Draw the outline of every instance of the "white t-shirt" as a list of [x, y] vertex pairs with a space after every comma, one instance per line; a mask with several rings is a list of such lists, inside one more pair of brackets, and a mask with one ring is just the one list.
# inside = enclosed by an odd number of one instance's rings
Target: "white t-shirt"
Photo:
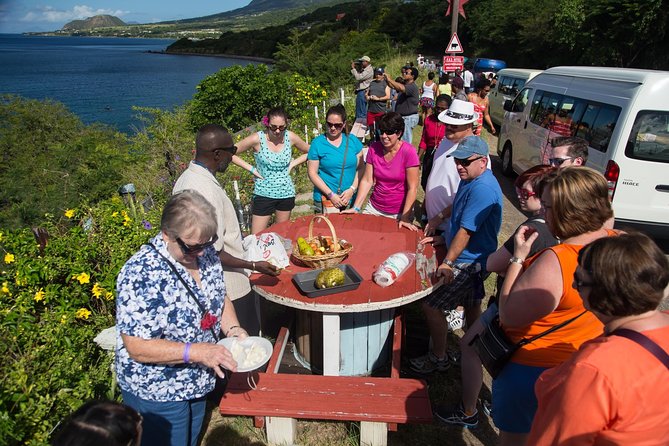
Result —
[[464, 87], [466, 88], [470, 88], [474, 78], [473, 74], [468, 70], [467, 70], [463, 73], [463, 77]]

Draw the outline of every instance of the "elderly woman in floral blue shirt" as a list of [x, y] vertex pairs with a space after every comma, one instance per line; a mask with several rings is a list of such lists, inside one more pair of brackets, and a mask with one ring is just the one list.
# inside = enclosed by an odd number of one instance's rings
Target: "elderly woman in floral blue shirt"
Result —
[[184, 191], [173, 196], [166, 205], [161, 219], [161, 232], [145, 245], [124, 265], [118, 277], [116, 373], [125, 403], [139, 412], [144, 418], [142, 445], [196, 446], [205, 413], [205, 397], [214, 387], [216, 375], [224, 377], [223, 369], [236, 370], [236, 363], [227, 349], [216, 343], [221, 332], [228, 336], [246, 337], [247, 333], [240, 327], [232, 304], [226, 294], [221, 265], [213, 245], [216, 240], [217, 227], [214, 208], [196, 191]]

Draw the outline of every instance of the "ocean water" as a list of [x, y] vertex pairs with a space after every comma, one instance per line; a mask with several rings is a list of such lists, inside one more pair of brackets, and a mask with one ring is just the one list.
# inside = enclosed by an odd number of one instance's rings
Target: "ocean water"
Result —
[[247, 65], [248, 61], [229, 58], [156, 54], [148, 51], [163, 51], [174, 40], [156, 39], [68, 37], [46, 37], [0, 34], [0, 94], [11, 93], [34, 99], [50, 98], [63, 103], [86, 123], [99, 122], [114, 126], [123, 132], [131, 132], [139, 123], [131, 106], [142, 106], [169, 110], [190, 100], [196, 91], [196, 85], [206, 77], [225, 67], [236, 65]]

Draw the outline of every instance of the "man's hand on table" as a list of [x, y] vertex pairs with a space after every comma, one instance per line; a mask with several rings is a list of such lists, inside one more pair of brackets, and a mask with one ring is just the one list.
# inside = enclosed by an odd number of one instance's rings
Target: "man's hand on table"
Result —
[[264, 261], [255, 262], [255, 271], [271, 276], [277, 276], [280, 274], [281, 270], [274, 265], [268, 262]]
[[442, 263], [438, 268], [435, 275], [437, 279], [443, 278], [443, 284], [446, 285], [450, 284], [454, 278], [454, 272], [452, 268], [448, 265]]
[[442, 236], [438, 236], [434, 235], [436, 236], [428, 236], [423, 238], [418, 242], [423, 245], [427, 244], [431, 244], [432, 246], [445, 245], [445, 238]]

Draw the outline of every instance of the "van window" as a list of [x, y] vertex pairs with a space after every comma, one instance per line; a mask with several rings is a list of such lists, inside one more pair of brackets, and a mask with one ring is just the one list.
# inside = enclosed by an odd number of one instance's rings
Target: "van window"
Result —
[[655, 111], [640, 111], [637, 116], [628, 140], [626, 148], [626, 156], [630, 158], [669, 163], [669, 112]]
[[620, 107], [605, 104], [595, 103], [588, 103], [585, 113], [578, 126], [578, 131], [576, 135], [581, 137], [589, 142], [590, 147], [602, 152], [606, 152], [614, 129], [621, 111]]
[[502, 76], [498, 82], [498, 90], [502, 93], [509, 96], [515, 96], [525, 83], [524, 79], [508, 76]]
[[531, 89], [528, 88], [521, 91], [516, 97], [513, 101], [512, 106], [512, 112], [520, 112], [524, 111], [526, 105], [527, 105]]
[[553, 117], [556, 114], [562, 95], [557, 93], [538, 91], [535, 95], [535, 99], [533, 103], [530, 118], [531, 122], [542, 127], [547, 128]]

